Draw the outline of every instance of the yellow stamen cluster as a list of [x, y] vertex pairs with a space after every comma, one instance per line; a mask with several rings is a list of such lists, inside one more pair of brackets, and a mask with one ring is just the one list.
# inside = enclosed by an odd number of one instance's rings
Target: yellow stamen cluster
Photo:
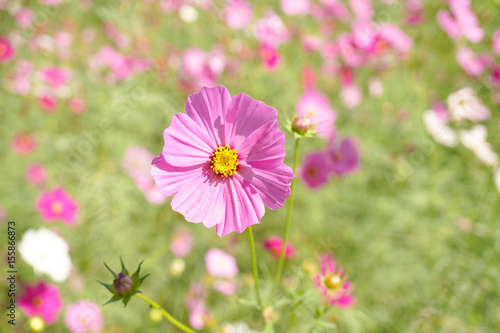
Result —
[[238, 154], [236, 150], [231, 148], [226, 143], [226, 145], [218, 147], [212, 154], [210, 159], [211, 163], [211, 169], [217, 174], [224, 177], [228, 177], [233, 175], [237, 173], [237, 168], [239, 163]]
[[60, 202], [56, 201], [51, 204], [51, 209], [53, 213], [57, 214], [61, 213], [63, 209], [63, 205]]

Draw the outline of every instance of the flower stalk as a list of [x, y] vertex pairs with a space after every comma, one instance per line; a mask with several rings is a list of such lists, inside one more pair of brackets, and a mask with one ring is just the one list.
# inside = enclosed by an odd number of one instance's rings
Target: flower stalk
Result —
[[295, 185], [297, 177], [296, 172], [298, 161], [298, 152], [300, 136], [295, 136], [295, 145], [293, 167], [293, 171], [294, 177], [291, 181], [291, 192], [288, 203], [287, 212], [283, 237], [283, 242], [279, 260], [277, 269], [273, 285], [269, 298], [269, 303], [271, 303], [275, 292], [280, 280], [284, 264], [286, 248], [288, 241], [290, 230], [292, 212], [294, 195], [295, 189]]
[[260, 286], [258, 272], [257, 262], [253, 232], [251, 226], [250, 226], [246, 229], [248, 229], [249, 241], [251, 250], [251, 254], [252, 268], [255, 286], [256, 295], [259, 306], [261, 311], [262, 311], [264, 307], [263, 304], [260, 292]]

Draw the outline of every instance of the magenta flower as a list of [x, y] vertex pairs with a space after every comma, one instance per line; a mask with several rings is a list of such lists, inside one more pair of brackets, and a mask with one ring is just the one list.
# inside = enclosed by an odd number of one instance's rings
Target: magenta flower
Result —
[[477, 43], [481, 41], [484, 36], [483, 30], [479, 27], [479, 23], [477, 17], [471, 9], [471, 0], [449, 0], [449, 5], [453, 16], [447, 11], [443, 10], [438, 12], [437, 17], [438, 22], [442, 28], [452, 39], [456, 39], [462, 35], [472, 42]]
[[8, 39], [0, 36], [0, 63], [6, 62], [12, 59], [13, 58], [15, 53]]
[[62, 86], [66, 85], [66, 84], [68, 80], [68, 74], [63, 70], [59, 68], [55, 67], [48, 67], [46, 68], [42, 68], [39, 72], [42, 79], [47, 85], [51, 87], [56, 89]]
[[25, 285], [23, 294], [19, 299], [19, 306], [29, 317], [40, 316], [47, 324], [51, 324], [57, 321], [57, 317], [63, 306], [62, 298], [61, 298], [59, 290], [57, 286], [41, 281], [32, 285]]
[[70, 110], [77, 114], [81, 114], [85, 112], [86, 110], [86, 104], [84, 100], [78, 97], [72, 97], [68, 102]]
[[460, 47], [457, 51], [456, 55], [458, 63], [468, 75], [475, 77], [483, 73], [485, 68], [485, 64], [480, 57], [479, 57], [470, 49], [466, 47]]
[[83, 300], [71, 304], [67, 306], [65, 317], [65, 324], [68, 329], [73, 333], [98, 332], [102, 329], [104, 322], [99, 305], [89, 301]]
[[[283, 240], [281, 237], [277, 236], [272, 236], [263, 241], [263, 245], [271, 254], [275, 259], [279, 259], [280, 257], [283, 245]], [[288, 242], [285, 248], [285, 250], [284, 257], [288, 259], [294, 256], [295, 256], [296, 251], [294, 247]]]
[[306, 117], [310, 119], [312, 125], [314, 125], [313, 129], [319, 137], [327, 138], [334, 132], [333, 124], [336, 118], [334, 110], [330, 107], [330, 103], [327, 97], [318, 91], [309, 88], [298, 100], [296, 108], [298, 117]]
[[328, 253], [319, 257], [320, 272], [313, 277], [313, 281], [316, 287], [321, 293], [325, 304], [341, 308], [353, 307], [355, 299], [350, 290], [351, 284], [348, 280], [342, 268], [338, 267], [334, 259], [332, 254]]
[[330, 170], [329, 166], [331, 158], [329, 152], [325, 151], [321, 151], [319, 152], [314, 152], [306, 154], [302, 167], [300, 169], [300, 176], [311, 189], [315, 189], [320, 187], [328, 182]]
[[52, 191], [42, 190], [40, 195], [37, 200], [35, 205], [37, 209], [41, 214], [43, 219], [48, 222], [51, 222], [55, 220], [63, 220], [66, 224], [71, 225], [75, 224], [78, 210], [78, 205], [74, 199], [68, 195], [62, 187], [56, 187]]
[[334, 173], [340, 176], [347, 174], [352, 173], [358, 170], [359, 166], [359, 159], [358, 150], [356, 144], [354, 140], [350, 138], [344, 138], [338, 145], [335, 141], [331, 142], [329, 150], [330, 160], [329, 169]]
[[265, 44], [271, 47], [276, 47], [282, 43], [286, 42], [290, 37], [289, 33], [281, 18], [277, 15], [271, 10], [269, 10], [264, 17], [255, 23], [254, 28], [254, 32], [259, 43], [261, 44]]
[[213, 248], [208, 251], [205, 256], [206, 269], [210, 275], [214, 277], [231, 278], [235, 277], [238, 273], [238, 269], [235, 258], [231, 255], [219, 249]]
[[25, 176], [28, 181], [32, 184], [36, 186], [40, 186], [44, 185], [47, 181], [47, 172], [45, 168], [42, 164], [37, 163], [33, 163], [35, 164], [30, 165], [26, 171]]
[[51, 113], [55, 112], [58, 105], [58, 102], [56, 97], [50, 94], [44, 94], [40, 96], [39, 95], [38, 101], [41, 108], [48, 113]]
[[263, 65], [266, 70], [271, 71], [272, 71], [278, 68], [281, 62], [281, 57], [276, 48], [272, 47], [269, 46], [265, 44], [261, 44], [258, 48], [259, 57], [260, 57]]
[[290, 185], [293, 174], [291, 168], [284, 164], [285, 151], [284, 147], [285, 137], [283, 132], [279, 130], [276, 110], [259, 101], [253, 99], [243, 93], [232, 98], [223, 86], [204, 88], [199, 92], [189, 96], [186, 105], [187, 114], [175, 114], [170, 125], [164, 132], [165, 145], [161, 155], [153, 160], [152, 174], [158, 188], [165, 196], [175, 195], [172, 201], [172, 209], [184, 215], [188, 222], [197, 223], [201, 222], [208, 228], [215, 226], [218, 236], [224, 236], [234, 231], [242, 233], [249, 225], [258, 224], [265, 212], [264, 205], [271, 209], [279, 209], [290, 194]]

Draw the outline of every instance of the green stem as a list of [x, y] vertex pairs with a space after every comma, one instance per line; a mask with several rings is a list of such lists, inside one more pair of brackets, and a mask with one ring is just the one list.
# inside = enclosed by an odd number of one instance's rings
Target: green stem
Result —
[[147, 297], [140, 293], [137, 293], [133, 295], [145, 301], [151, 305], [153, 307], [161, 311], [161, 312], [165, 318], [182, 331], [184, 332], [191, 333], [195, 333], [195, 331], [191, 329], [176, 319], [165, 310], [158, 305], [158, 304]]
[[263, 304], [260, 293], [260, 285], [259, 281], [257, 263], [255, 247], [253, 233], [251, 226], [248, 226], [248, 232], [251, 251], [251, 254], [252, 268], [255, 284], [255, 289], [258, 302], [261, 312], [263, 309]]
[[273, 286], [269, 298], [269, 303], [271, 303], [273, 298], [281, 276], [284, 264], [286, 246], [288, 242], [291, 220], [292, 210], [293, 206], [293, 202], [296, 179], [297, 178], [296, 173], [298, 158], [298, 152], [299, 140], [298, 136], [295, 140], [295, 149], [294, 156], [293, 169], [294, 177], [291, 182], [291, 193], [289, 198], [283, 238], [283, 242], [279, 260], [278, 265], [277, 271], [275, 276]]

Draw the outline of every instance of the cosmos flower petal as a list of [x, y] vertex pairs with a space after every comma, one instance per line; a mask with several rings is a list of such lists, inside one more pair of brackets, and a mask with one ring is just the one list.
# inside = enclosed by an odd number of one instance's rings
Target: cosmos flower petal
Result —
[[290, 189], [291, 180], [293, 177], [293, 172], [291, 168], [284, 164], [272, 170], [265, 170], [254, 168], [244, 168], [242, 167], [239, 173], [246, 181], [251, 186], [258, 192], [265, 205], [271, 209], [275, 210], [283, 206], [284, 202], [291, 192]]
[[231, 100], [231, 96], [225, 87], [221, 86], [214, 87], [203, 87], [200, 92], [190, 95], [187, 100], [186, 105], [186, 111], [188, 116], [197, 124], [204, 129], [211, 141], [218, 146], [225, 144], [224, 139], [224, 120], [226, 117], [226, 111]]
[[214, 149], [214, 145], [212, 144], [212, 140], [204, 129], [200, 128], [197, 123], [184, 114], [176, 114], [172, 119], [171, 125], [165, 130], [164, 134], [165, 146], [163, 150], [163, 156], [167, 162], [174, 166], [184, 167], [206, 163]]
[[285, 134], [279, 130], [279, 126], [277, 121], [273, 120], [268, 122], [252, 133], [240, 144], [241, 148], [237, 147], [236, 149], [241, 159], [247, 164], [253, 167], [268, 170], [275, 168], [282, 164], [285, 156], [285, 151], [284, 147], [285, 141]]
[[155, 181], [157, 188], [166, 196], [170, 196], [176, 193], [182, 185], [188, 182], [199, 174], [198, 166], [183, 167], [183, 168], [173, 166], [165, 161], [163, 155], [158, 156], [152, 162], [151, 174]]
[[[265, 210], [262, 200], [258, 193], [253, 190], [243, 179], [234, 180], [232, 178], [227, 181], [226, 212], [223, 222], [217, 225], [216, 228], [217, 235], [224, 236], [234, 231], [241, 233], [249, 226], [260, 222]], [[239, 178], [236, 174], [235, 178]]]
[[225, 130], [226, 143], [231, 142], [232, 146], [240, 148], [241, 144], [250, 134], [258, 129], [269, 121], [277, 119], [277, 111], [273, 108], [260, 101], [254, 99], [243, 93], [233, 97], [228, 107]]
[[225, 193], [225, 187], [223, 183], [217, 182], [217, 176], [206, 177], [203, 173], [194, 178], [192, 178], [181, 187], [173, 199], [171, 204], [173, 210], [182, 214], [188, 222], [196, 223], [203, 222], [204, 225], [209, 228], [221, 222], [223, 218], [224, 208], [226, 204]]

